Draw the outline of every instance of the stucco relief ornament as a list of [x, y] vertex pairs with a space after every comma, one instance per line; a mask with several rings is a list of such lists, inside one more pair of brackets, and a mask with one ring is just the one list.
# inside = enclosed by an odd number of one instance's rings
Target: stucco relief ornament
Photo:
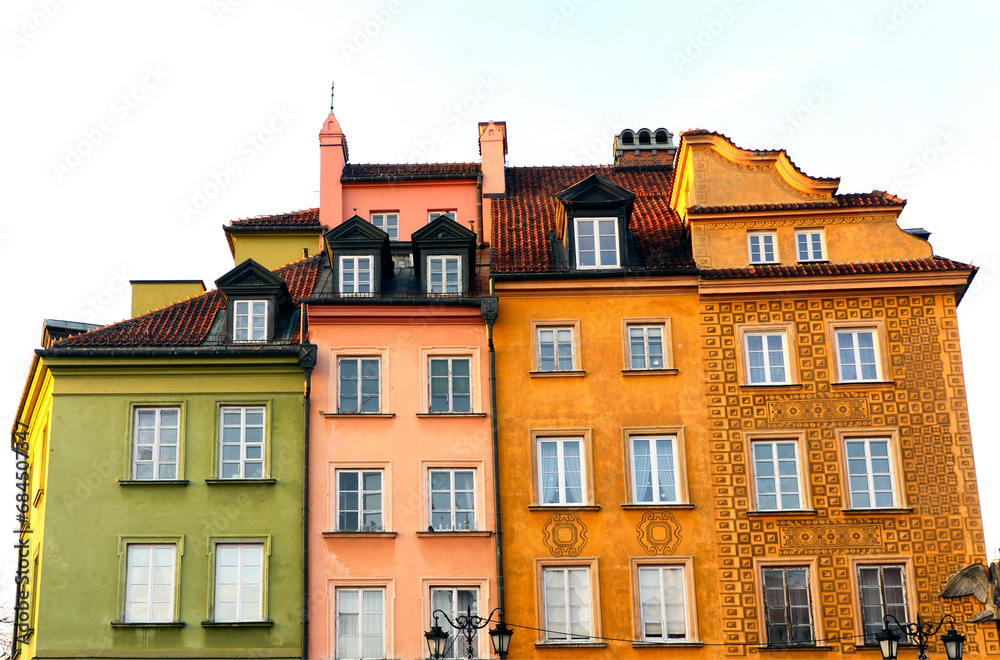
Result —
[[972, 595], [984, 604], [985, 609], [969, 618], [969, 621], [975, 623], [991, 621], [995, 622], [998, 634], [1000, 634], [1000, 561], [994, 561], [988, 567], [980, 563], [970, 565], [954, 574], [945, 585], [939, 595], [944, 598], [955, 598]]
[[648, 555], [663, 555], [672, 554], [681, 540], [680, 526], [669, 511], [662, 512], [645, 512], [637, 526], [637, 534], [639, 542]]
[[587, 542], [587, 528], [577, 514], [560, 514], [556, 513], [551, 515], [543, 528], [543, 543], [547, 546], [554, 557], [576, 557], [580, 555]]

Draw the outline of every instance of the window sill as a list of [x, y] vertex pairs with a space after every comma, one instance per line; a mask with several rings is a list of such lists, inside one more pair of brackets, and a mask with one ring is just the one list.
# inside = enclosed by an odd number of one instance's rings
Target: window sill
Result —
[[690, 503], [629, 503], [620, 505], [623, 510], [635, 510], [658, 509], [669, 509], [690, 510], [695, 508], [695, 505]]
[[676, 375], [680, 372], [675, 368], [668, 369], [626, 369], [620, 372], [625, 376], [671, 376]]
[[487, 413], [483, 412], [452, 413], [450, 412], [434, 413], [428, 412], [426, 413], [417, 413], [417, 418], [441, 418], [445, 417], [449, 418], [462, 417], [474, 417], [483, 418], [487, 417]]
[[417, 537], [423, 538], [440, 537], [490, 537], [493, 531], [485, 530], [470, 530], [466, 531], [456, 530], [449, 530], [447, 531], [420, 531], [416, 532]]
[[204, 483], [211, 485], [226, 485], [230, 484], [247, 485], [272, 485], [276, 483], [276, 479], [271, 478], [249, 479], [225, 478], [207, 478]]
[[269, 620], [251, 621], [239, 621], [223, 622], [207, 620], [201, 622], [201, 626], [205, 628], [246, 628], [255, 627], [259, 628], [266, 627], [273, 627], [274, 621]]
[[606, 648], [606, 642], [550, 642], [535, 642], [535, 648]]
[[528, 511], [598, 511], [601, 509], [600, 505], [564, 505], [559, 504], [555, 505], [528, 505]]
[[803, 389], [803, 385], [799, 383], [769, 384], [765, 383], [742, 383], [739, 389], [746, 389], [769, 390], [779, 392], [788, 391], [786, 392], [800, 391]]
[[747, 512], [747, 517], [769, 517], [780, 516], [803, 517], [812, 517], [818, 515], [816, 510], [756, 510]]
[[866, 387], [874, 389], [889, 389], [895, 385], [894, 381], [880, 380], [864, 380], [862, 381], [842, 381], [830, 383], [831, 388], [835, 390], [841, 390], [862, 387]]
[[134, 486], [157, 485], [174, 485], [185, 486], [190, 482], [186, 479], [168, 480], [143, 480], [119, 479], [118, 482], [120, 486]]
[[185, 626], [185, 623], [177, 621], [171, 622], [137, 622], [111, 621], [110, 624], [113, 628], [181, 628]]
[[635, 641], [631, 642], [632, 647], [637, 648], [654, 647], [658, 648], [677, 647], [697, 648], [704, 646], [703, 642], [697, 641], [690, 641], [685, 640], [676, 642], [662, 641]]
[[882, 507], [880, 508], [855, 508], [841, 509], [841, 513], [844, 515], [861, 515], [884, 514], [908, 514], [913, 513], [913, 508], [887, 507]]
[[582, 370], [570, 370], [566, 371], [529, 371], [529, 377], [534, 378], [570, 377], [580, 378], [585, 377], [586, 372]]
[[801, 644], [797, 645], [790, 645], [774, 646], [766, 645], [756, 647], [759, 653], [764, 652], [784, 652], [789, 651], [793, 652], [810, 651], [814, 652], [819, 651], [826, 651], [833, 650], [833, 646], [823, 645], [818, 645]]
[[397, 537], [397, 532], [393, 531], [370, 532], [354, 531], [325, 531], [321, 534], [326, 538], [342, 538], [375, 539], [391, 539]]
[[320, 413], [326, 418], [391, 418], [395, 417], [395, 413], [344, 413], [322, 412]]

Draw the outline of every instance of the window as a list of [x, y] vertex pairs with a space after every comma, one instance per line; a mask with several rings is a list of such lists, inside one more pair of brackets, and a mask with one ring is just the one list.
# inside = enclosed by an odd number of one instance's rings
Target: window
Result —
[[538, 371], [574, 371], [574, 345], [573, 328], [555, 328], [539, 327], [537, 333]]
[[584, 505], [583, 442], [581, 438], [545, 438], [538, 441], [538, 472], [540, 500], [541, 505]]
[[234, 341], [267, 341], [267, 301], [261, 300], [236, 300], [233, 305], [234, 312], [233, 337]]
[[471, 380], [471, 359], [467, 357], [430, 357], [429, 362], [429, 413], [468, 413], [472, 411]]
[[373, 258], [369, 256], [340, 256], [340, 263], [339, 291], [343, 294], [369, 294], [373, 292], [372, 284]]
[[789, 373], [787, 366], [786, 336], [784, 332], [747, 332], [744, 336], [748, 380], [749, 384], [786, 384], [790, 382]]
[[215, 597], [214, 620], [218, 622], [243, 622], [264, 620], [263, 600], [264, 584], [264, 545], [260, 543], [217, 543], [215, 547], [216, 560], [215, 577]]
[[436, 531], [476, 530], [475, 502], [476, 497], [475, 486], [475, 470], [429, 469], [430, 525]]
[[664, 325], [629, 325], [627, 329], [629, 354], [629, 369], [635, 370], [662, 369], [666, 368], [664, 348]]
[[822, 261], [826, 260], [824, 246], [824, 235], [822, 230], [797, 230], [795, 235], [797, 259], [799, 262]]
[[399, 241], [399, 216], [398, 212], [384, 213], [371, 213], [371, 220], [372, 224], [386, 232], [389, 236], [390, 241]]
[[336, 604], [335, 635], [335, 657], [339, 659], [377, 659], [386, 658], [385, 589], [374, 587], [365, 588], [347, 587], [337, 587], [335, 593]]
[[633, 497], [633, 503], [651, 503], [658, 504], [679, 502], [677, 483], [676, 436], [630, 436]]
[[428, 223], [436, 219], [440, 216], [444, 216], [453, 221], [456, 221], [456, 217], [457, 213], [455, 210], [432, 210], [428, 212]]
[[336, 531], [359, 532], [380, 532], [384, 530], [383, 521], [383, 471], [376, 469], [371, 470], [336, 470], [337, 514]]
[[897, 506], [895, 493], [890, 444], [890, 439], [866, 438], [868, 439], [846, 439], [845, 445], [851, 507], [856, 509], [877, 508], [893, 508]]
[[224, 479], [245, 479], [264, 478], [265, 409], [262, 405], [254, 407], [221, 407], [220, 412], [220, 434], [221, 440], [219, 470], [219, 476]]
[[177, 546], [173, 544], [128, 544], [127, 549], [127, 569], [124, 620], [131, 623], [152, 622], [173, 622], [175, 618], [175, 600]]
[[461, 279], [461, 256], [427, 256], [427, 292], [431, 294], [462, 294]]
[[339, 357], [338, 362], [338, 413], [380, 413], [380, 357]]
[[641, 640], [649, 642], [672, 642], [687, 641], [689, 637], [688, 630], [685, 566], [656, 566], [652, 565], [637, 567], [640, 627]]
[[768, 264], [777, 262], [775, 232], [751, 232], [747, 234], [749, 263], [754, 264]]
[[590, 567], [546, 567], [542, 569], [542, 580], [544, 623], [544, 641], [560, 643], [589, 642], [594, 633], [591, 591], [591, 582]]
[[133, 434], [134, 434], [132, 478], [136, 480], [171, 480], [178, 479], [178, 461], [180, 408], [135, 408]]
[[618, 223], [617, 218], [593, 218], [583, 219], [579, 218], [575, 220], [576, 262], [577, 268], [585, 269], [590, 268], [619, 268]]
[[768, 646], [809, 645], [815, 644], [811, 614], [810, 580], [807, 567], [781, 568], [762, 568], [764, 609]]
[[[430, 592], [430, 600], [431, 614], [428, 625], [435, 625], [434, 611], [440, 610], [453, 620], [462, 615], [469, 615], [478, 616], [478, 589], [471, 588], [431, 587]], [[458, 634], [450, 624], [439, 616], [435, 622], [449, 635], [449, 645], [445, 651], [444, 658], [467, 658], [468, 650], [470, 645], [463, 634]], [[473, 637], [471, 646], [476, 651], [479, 647], [479, 637], [477, 632]]]
[[840, 382], [880, 381], [879, 366], [879, 359], [876, 348], [876, 330], [870, 329], [855, 329], [835, 330], [835, 337]]
[[[891, 615], [901, 622], [907, 622], [906, 590], [904, 576], [904, 567], [900, 565], [858, 565], [858, 585], [865, 644], [877, 644], [875, 635], [883, 629], [883, 620], [886, 615]], [[907, 643], [909, 637], [903, 629], [898, 628], [894, 631], [900, 635], [900, 643]]]
[[800, 487], [797, 441], [774, 441], [752, 441], [752, 453], [757, 510], [764, 511], [799, 510], [803, 508]]

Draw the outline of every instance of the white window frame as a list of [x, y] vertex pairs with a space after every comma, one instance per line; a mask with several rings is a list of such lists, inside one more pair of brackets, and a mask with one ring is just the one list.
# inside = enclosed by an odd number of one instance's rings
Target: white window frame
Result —
[[[336, 585], [334, 589], [333, 609], [334, 621], [332, 640], [333, 645], [329, 655], [341, 660], [354, 659], [373, 660], [383, 658], [392, 657], [389, 651], [388, 623], [389, 615], [387, 609], [388, 600], [387, 587], [379, 585]], [[381, 652], [373, 654], [363, 654], [364, 637], [362, 621], [366, 615], [380, 614], [383, 623], [379, 630], [379, 635], [366, 635], [381, 641]], [[342, 612], [342, 599], [349, 591], [357, 596], [358, 612]], [[380, 611], [365, 610], [365, 600], [364, 596], [366, 592], [381, 594]], [[356, 638], [357, 654], [341, 654], [340, 649], [342, 641], [347, 637]], [[341, 619], [347, 616], [357, 617], [353, 626], [348, 626]], [[351, 627], [356, 633], [349, 635], [344, 630]]]
[[[798, 263], [815, 262], [821, 262], [827, 260], [826, 254], [825, 233], [823, 229], [799, 229], [794, 232], [795, 248]], [[805, 242], [805, 256], [803, 256], [803, 239]], [[818, 238], [818, 247], [816, 244]]]
[[[253, 622], [266, 621], [267, 569], [269, 550], [269, 543], [260, 541], [217, 539], [212, 542], [214, 557], [214, 593], [213, 622]], [[236, 551], [236, 582], [228, 580], [223, 584], [222, 567], [223, 552]], [[248, 576], [257, 580], [247, 580], [249, 569], [255, 565], [248, 562], [247, 555], [250, 550], [259, 552], [259, 574]], [[228, 603], [234, 603], [237, 608], [233, 617], [219, 615], [221, 607]], [[244, 599], [248, 588], [252, 589], [256, 585], [259, 604]], [[225, 598], [226, 592], [232, 590], [235, 594], [235, 602]]]
[[[594, 587], [596, 568], [596, 559], [592, 564], [585, 562], [574, 564], [556, 564], [549, 562], [539, 565], [540, 617], [542, 621], [540, 627], [543, 644], [572, 644], [589, 643], [600, 636], [597, 623], [599, 607], [595, 607], [596, 600], [596, 591]], [[588, 614], [586, 619], [580, 619], [575, 623], [569, 620], [571, 615], [569, 585], [570, 574], [574, 574], [578, 580], [582, 575], [586, 586], [586, 605], [581, 609]], [[562, 576], [563, 586], [561, 595], [555, 588], [549, 589], [548, 581], [558, 574]], [[574, 632], [572, 629], [575, 624], [584, 627], [586, 631]], [[560, 609], [564, 623], [553, 615]]]
[[[639, 638], [644, 642], [663, 643], [663, 644], [687, 642], [691, 640], [689, 618], [690, 600], [687, 594], [687, 573], [685, 564], [640, 564], [635, 567], [639, 625]], [[648, 593], [643, 584], [643, 573], [655, 575], [657, 583], [655, 593]], [[647, 615], [647, 605], [650, 599], [659, 605], [656, 618]], [[684, 609], [683, 616], [679, 619], [669, 616], [668, 612], [679, 605]], [[669, 632], [672, 623], [675, 627], [678, 622], [683, 625], [683, 633], [678, 635], [675, 631]], [[658, 625], [660, 629], [660, 634], [652, 634], [651, 629]], [[667, 584], [667, 574], [675, 584]]]
[[[537, 485], [539, 496], [539, 504], [543, 506], [585, 506], [588, 501], [587, 457], [584, 438], [580, 437], [543, 437], [538, 439], [536, 443], [537, 461]], [[580, 497], [571, 501], [569, 495], [569, 486], [567, 482], [568, 467], [566, 458], [574, 458], [567, 455], [566, 450], [568, 445], [576, 445], [576, 458], [579, 463], [579, 481]], [[542, 452], [543, 445], [555, 445], [556, 472], [544, 472], [544, 458]], [[545, 501], [545, 491], [554, 489], [556, 497], [556, 501]], [[554, 487], [545, 483], [545, 476], [553, 473], [557, 479]]]
[[[218, 446], [218, 479], [261, 479], [268, 478], [268, 413], [267, 406], [261, 405], [219, 405]], [[225, 448], [234, 444], [225, 442], [225, 431], [232, 428], [239, 428], [239, 451], [240, 455], [239, 460], [225, 459]], [[237, 412], [240, 414], [239, 426], [226, 425], [225, 419], [227, 413]], [[260, 427], [260, 441], [249, 442], [247, 438], [247, 429]], [[260, 462], [261, 467], [260, 475], [248, 477], [247, 472], [248, 465]], [[261, 424], [248, 424], [247, 417], [252, 412], [259, 412], [261, 416]], [[236, 475], [225, 476], [225, 465], [235, 463], [239, 467]], [[259, 458], [250, 455], [258, 448], [260, 452]]]
[[[614, 269], [621, 268], [621, 252], [618, 226], [619, 220], [615, 217], [583, 217], [574, 219], [574, 234], [576, 266], [577, 270], [606, 269]], [[594, 239], [594, 249], [585, 251], [594, 253], [594, 265], [581, 265], [581, 223], [593, 223], [593, 232], [585, 234]], [[613, 263], [604, 263], [604, 259], [600, 245], [600, 237], [613, 235], [615, 243]], [[601, 233], [601, 223], [611, 222], [613, 234]]]
[[[338, 286], [340, 294], [359, 296], [371, 296], [374, 292], [374, 258], [370, 255], [340, 255], [339, 260], [339, 269]], [[361, 291], [361, 285], [360, 278], [362, 274], [368, 274], [367, 291]], [[345, 279], [346, 273], [351, 273], [352, 281], [349, 286]]]
[[[337, 371], [337, 381], [336, 398], [338, 414], [380, 414], [382, 410], [382, 359], [380, 355], [337, 355], [336, 359]], [[377, 368], [375, 403], [375, 410], [363, 410], [364, 406], [362, 389], [365, 379], [363, 369], [365, 361], [375, 361]], [[357, 410], [345, 410], [343, 404], [345, 379], [342, 373], [342, 366], [345, 361], [355, 362], [357, 367], [357, 375], [355, 379], [355, 397], [357, 401]], [[371, 397], [370, 393], [366, 396]]]
[[[365, 533], [386, 531], [386, 474], [385, 469], [377, 467], [349, 467], [343, 466], [334, 468], [334, 530], [341, 532], [352, 532]], [[356, 509], [347, 509], [341, 505], [342, 493], [347, 492], [342, 488], [341, 477], [348, 473], [352, 473], [357, 477], [358, 489], [354, 491], [357, 495], [358, 500]], [[364, 476], [378, 473], [379, 485], [378, 489], [367, 489], [365, 485]], [[352, 528], [342, 522], [341, 515], [348, 512], [356, 513], [358, 518], [356, 527]], [[366, 507], [366, 495], [372, 495], [377, 493], [379, 497], [379, 505], [378, 509]], [[377, 513], [379, 522], [371, 524], [365, 522], [366, 517]]]
[[[447, 620], [443, 620], [439, 617], [435, 619], [434, 612], [439, 609], [443, 611], [454, 621], [459, 616], [464, 616], [469, 612], [468, 608], [461, 610], [458, 605], [460, 592], [473, 593], [475, 605], [470, 612], [474, 616], [479, 616], [481, 608], [480, 593], [479, 587], [474, 585], [462, 586], [449, 586], [433, 585], [428, 588], [428, 601], [430, 608], [428, 620], [428, 626], [438, 625], [449, 635], [448, 642], [443, 658], [457, 659], [466, 657], [466, 636], [457, 633]], [[435, 594], [444, 594], [449, 591], [452, 602], [450, 608], [446, 609], [435, 605]], [[472, 640], [472, 646], [478, 656], [481, 649], [481, 640], [477, 630]]]
[[[427, 392], [427, 410], [429, 414], [472, 414], [476, 409], [476, 402], [474, 396], [476, 372], [474, 368], [473, 355], [441, 355], [431, 354], [426, 357], [427, 378], [426, 382]], [[433, 410], [435, 397], [433, 388], [434, 378], [442, 378], [433, 374], [433, 361], [447, 361], [448, 369], [447, 380], [448, 384], [447, 403], [447, 410]], [[467, 378], [469, 382], [469, 405], [467, 410], [456, 410], [455, 397], [465, 395], [461, 391], [456, 396], [455, 389], [455, 378]], [[466, 376], [455, 375], [453, 364], [458, 360], [468, 362], [468, 372]]]
[[[462, 270], [463, 263], [461, 255], [427, 255], [426, 260], [426, 283], [427, 293], [433, 295], [459, 295], [463, 293]], [[449, 286], [447, 279], [449, 272], [454, 272], [457, 280], [453, 286], [455, 290], [449, 291]], [[438, 284], [434, 282], [435, 263], [440, 272], [441, 280]], [[452, 260], [455, 268], [450, 268]]]
[[390, 241], [399, 241], [399, 211], [385, 211], [383, 212], [372, 212], [370, 215], [370, 223], [388, 233]]
[[[789, 346], [789, 335], [783, 330], [747, 330], [743, 335], [743, 355], [746, 373], [746, 384], [751, 385], [784, 385], [793, 383]], [[763, 367], [757, 366], [751, 366], [751, 339], [759, 339], [761, 343], [761, 353], [764, 363]], [[781, 363], [772, 362], [776, 351], [768, 346], [768, 339], [772, 337], [779, 337], [781, 342], [780, 353]], [[779, 368], [783, 369], [785, 378], [781, 380], [774, 378], [772, 371]], [[754, 380], [754, 369], [763, 368], [763, 380]]]
[[[682, 502], [681, 474], [679, 442], [676, 434], [645, 435], [634, 433], [627, 435], [627, 439], [630, 464], [631, 498], [631, 504], [678, 504]], [[636, 445], [640, 442], [647, 442], [649, 449], [650, 471], [650, 490], [651, 500], [640, 499], [639, 490], [638, 468], [636, 458]], [[670, 442], [669, 455], [672, 484], [661, 484], [660, 469], [654, 469], [660, 456], [657, 449], [657, 445], [661, 440]], [[673, 488], [673, 498], [661, 496], [661, 489], [665, 487]]]
[[[539, 372], [545, 372], [576, 371], [576, 349], [575, 328], [571, 326], [537, 326], [536, 331], [537, 360], [535, 369]], [[552, 346], [552, 368], [544, 368], [542, 361], [549, 358], [543, 358], [543, 348], [546, 344]], [[560, 349], [568, 346], [569, 352], [569, 368], [563, 368], [559, 362], [566, 357], [560, 355]], [[543, 334], [551, 333], [551, 341], [543, 340]], [[568, 339], [560, 337], [560, 333], [569, 333]]]
[[447, 210], [429, 210], [427, 222], [429, 223], [434, 220], [438, 217], [442, 215], [446, 216], [453, 221], [457, 221], [457, 209], [449, 209]]
[[[631, 323], [626, 326], [626, 339], [628, 360], [627, 368], [631, 370], [654, 370], [669, 369], [667, 357], [669, 351], [666, 346], [666, 342], [669, 336], [663, 324], [647, 324]], [[651, 334], [654, 330], [659, 333], [660, 352], [658, 356], [659, 364], [655, 363], [657, 354], [650, 352]], [[640, 342], [642, 347], [641, 355], [637, 355], [632, 349]], [[633, 338], [633, 331], [641, 331], [641, 337]], [[637, 365], [635, 358], [639, 357], [643, 364]]]
[[[432, 467], [427, 470], [428, 515], [429, 525], [433, 527], [435, 531], [477, 531], [478, 517], [478, 488], [476, 470], [472, 468], [458, 468]], [[456, 484], [456, 477], [458, 473], [466, 473], [472, 476], [472, 486], [470, 490], [458, 490]], [[448, 490], [434, 489], [434, 473], [447, 474], [449, 479]], [[458, 509], [456, 500], [459, 493], [467, 493], [471, 501], [471, 508]], [[446, 495], [448, 502], [447, 508], [435, 509], [435, 495]], [[446, 527], [435, 523], [435, 513], [448, 513], [449, 520]], [[459, 517], [462, 512], [471, 514], [471, 520], [459, 521]]]
[[[233, 342], [264, 342], [268, 340], [268, 300], [234, 300], [232, 308], [234, 317], [232, 326], [233, 332]], [[262, 310], [258, 309], [257, 305], [262, 305]], [[241, 326], [241, 319], [245, 325]]]
[[[803, 469], [799, 440], [784, 438], [761, 438], [750, 440], [751, 465], [753, 470], [755, 498], [755, 510], [762, 512], [797, 511], [805, 510], [805, 499], [803, 485]], [[793, 455], [791, 459], [778, 456], [779, 446], [792, 448]], [[785, 495], [793, 495], [797, 498], [796, 506], [786, 506], [783, 501]], [[759, 456], [757, 449], [766, 445], [770, 448], [770, 457]], [[794, 475], [780, 474], [781, 467], [790, 465], [794, 466]], [[764, 496], [774, 497], [775, 501], [774, 506], [766, 506], [761, 502]], [[794, 491], [786, 488], [789, 479], [794, 479]], [[774, 482], [765, 488], [765, 481]]]
[[[130, 479], [141, 481], [181, 480], [181, 426], [182, 412], [180, 406], [134, 406], [133, 411], [133, 437]], [[154, 417], [152, 426], [144, 426], [140, 423], [142, 415], [153, 412]], [[152, 465], [152, 476], [142, 478], [139, 474], [139, 466]], [[172, 426], [163, 423], [164, 413], [172, 413], [176, 416], [176, 423]], [[152, 443], [140, 443], [140, 437], [144, 431], [152, 431]], [[162, 452], [171, 448], [175, 451], [173, 461], [163, 460]], [[140, 448], [147, 448], [151, 450], [151, 459], [140, 458]], [[173, 476], [162, 476], [163, 467], [173, 465]], [[173, 443], [169, 442], [170, 432], [173, 431]], [[164, 440], [164, 434], [168, 439]]]
[[[892, 614], [901, 622], [908, 621], [908, 611], [914, 611], [913, 593], [912, 566], [909, 559], [882, 557], [877, 560], [871, 559], [855, 559], [851, 561], [853, 576], [853, 586], [855, 591], [857, 607], [857, 618], [864, 645], [875, 645], [874, 635], [883, 628], [883, 619], [886, 614]], [[861, 583], [861, 572], [866, 569], [878, 569], [879, 582], [878, 589], [880, 615], [876, 621], [865, 622], [865, 605], [864, 600], [866, 592]], [[885, 592], [884, 570], [888, 568], [898, 570], [901, 579], [902, 603], [892, 603], [892, 610], [886, 603]], [[900, 643], [908, 643], [908, 636], [902, 628], [895, 628], [895, 632], [900, 635]]]
[[[178, 562], [178, 547], [176, 543], [127, 543], [126, 548], [126, 566], [125, 599], [123, 621], [130, 623], [166, 623], [175, 621], [176, 611], [176, 593]], [[148, 561], [141, 567], [134, 562], [134, 552], [140, 550], [149, 551]], [[170, 615], [166, 618], [154, 617], [154, 611], [158, 604], [163, 605]], [[169, 590], [168, 600], [155, 601], [158, 586], [161, 589], [165, 587]], [[157, 555], [163, 556], [157, 550], [166, 550], [169, 554], [169, 562], [157, 565]], [[145, 615], [135, 616], [132, 609], [137, 606], [145, 608]], [[167, 580], [157, 578], [164, 568], [169, 572]], [[143, 589], [146, 593], [145, 599], [136, 597]], [[145, 579], [140, 579], [142, 572], [137, 569], [144, 569]]]
[[[813, 597], [811, 566], [807, 565], [786, 565], [768, 564], [759, 567], [762, 612], [764, 625], [764, 632], [768, 647], [782, 648], [804, 646], [815, 646], [817, 637], [815, 619], [813, 610], [815, 605]], [[792, 608], [800, 609], [803, 607], [792, 605], [788, 596], [789, 589], [788, 571], [803, 571], [805, 578], [805, 589], [807, 597], [808, 625], [809, 639], [804, 641], [795, 641], [791, 639], [793, 626], [792, 619]], [[781, 572], [783, 604], [779, 605], [775, 603], [768, 604], [768, 595], [769, 589], [765, 580], [765, 572]], [[789, 638], [787, 641], [772, 640], [770, 632], [772, 627], [785, 631]], [[784, 623], [778, 622], [770, 623], [769, 614], [770, 610], [781, 610], [785, 619]]]
[[[897, 473], [896, 438], [889, 436], [861, 436], [851, 435], [842, 438], [847, 489], [851, 509], [893, 509], [901, 507], [901, 491]], [[872, 443], [884, 443], [886, 447], [885, 455], [873, 454], [871, 447]], [[890, 492], [891, 504], [876, 504], [878, 493]], [[863, 454], [852, 456], [851, 446], [863, 448]], [[855, 477], [865, 479], [865, 488], [856, 487]], [[867, 505], [855, 499], [861, 495], [868, 498]], [[876, 471], [882, 461], [886, 462], [886, 469]], [[888, 491], [884, 486], [887, 480], [889, 487]], [[856, 471], [863, 466], [864, 472]]]
[[[877, 327], [845, 327], [834, 329], [834, 344], [833, 349], [836, 354], [839, 382], [850, 383], [877, 382], [883, 381], [881, 358], [879, 347], [880, 341], [880, 334]], [[863, 363], [859, 338], [864, 334], [870, 335], [872, 343], [872, 361]], [[849, 378], [845, 376], [845, 366], [851, 366], [855, 371], [855, 378]], [[874, 374], [870, 377], [864, 377], [863, 368], [869, 365], [874, 368]], [[850, 337], [850, 346], [841, 347], [841, 337]], [[845, 352], [849, 353], [854, 363], [849, 365], [843, 360]]]
[[[751, 265], [764, 264], [774, 264], [779, 262], [777, 235], [775, 231], [752, 231], [747, 233], [747, 247], [748, 261]], [[768, 252], [770, 252], [770, 259], [768, 259]]]

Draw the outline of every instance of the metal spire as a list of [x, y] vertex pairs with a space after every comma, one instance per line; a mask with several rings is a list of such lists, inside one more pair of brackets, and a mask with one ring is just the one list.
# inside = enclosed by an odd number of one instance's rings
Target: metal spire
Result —
[[330, 108], [330, 113], [332, 114], [334, 110], [333, 104], [334, 94], [334, 82], [331, 82], [331, 87]]

